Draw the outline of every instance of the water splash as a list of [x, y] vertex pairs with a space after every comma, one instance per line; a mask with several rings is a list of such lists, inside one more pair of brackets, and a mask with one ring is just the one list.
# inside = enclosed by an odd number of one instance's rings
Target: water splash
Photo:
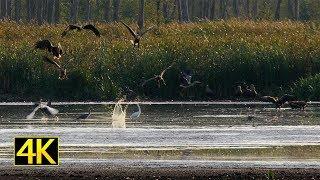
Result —
[[122, 100], [119, 100], [115, 105], [112, 116], [112, 128], [126, 128], [126, 124], [125, 120], [126, 114], [126, 106], [123, 110], [123, 108], [121, 104]]

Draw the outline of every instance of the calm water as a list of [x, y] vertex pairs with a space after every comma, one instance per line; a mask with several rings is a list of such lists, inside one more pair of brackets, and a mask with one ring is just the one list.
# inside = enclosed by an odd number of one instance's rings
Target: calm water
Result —
[[[108, 103], [54, 103], [53, 107], [59, 110], [58, 118], [46, 119], [39, 111], [34, 119], [28, 121], [26, 117], [33, 109], [30, 103], [18, 104], [0, 104], [0, 162], [11, 162], [13, 155], [13, 138], [17, 136], [34, 135], [39, 136], [43, 135], [58, 136], [60, 140], [62, 162], [80, 162], [97, 163], [102, 162], [114, 164], [120, 163], [153, 164], [166, 166], [176, 164], [181, 165], [204, 164], [204, 166], [211, 166], [220, 162], [224, 166], [263, 166], [267, 166], [320, 167], [320, 105], [314, 102], [304, 111], [287, 109], [275, 110], [270, 104], [262, 103], [234, 103], [230, 102], [222, 103], [170, 103], [145, 103], [141, 104], [142, 113], [140, 118], [134, 120], [126, 119], [126, 129], [111, 128], [112, 121], [111, 117], [114, 104]], [[90, 109], [93, 113], [87, 120], [76, 120], [77, 117]], [[127, 118], [136, 110], [136, 105], [129, 105], [127, 112]]]

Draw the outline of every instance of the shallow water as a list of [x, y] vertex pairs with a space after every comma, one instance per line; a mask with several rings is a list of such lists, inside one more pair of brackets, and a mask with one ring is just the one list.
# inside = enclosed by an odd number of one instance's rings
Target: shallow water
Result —
[[[126, 118], [126, 129], [112, 128], [112, 114], [114, 103], [53, 103], [53, 107], [59, 110], [58, 118], [46, 119], [40, 112], [36, 114], [35, 119], [27, 120], [26, 116], [34, 109], [31, 103], [0, 103], [0, 159], [9, 161], [13, 156], [13, 138], [17, 136], [32, 135], [39, 136], [43, 135], [58, 136], [60, 140], [62, 162], [72, 161], [97, 159], [117, 161], [160, 162], [165, 161], [178, 163], [205, 162], [209, 164], [213, 161], [228, 161], [238, 165], [248, 161], [263, 164], [270, 166], [273, 162], [274, 166], [296, 164], [310, 166], [320, 166], [320, 108], [319, 103], [313, 103], [304, 111], [285, 108], [277, 110], [267, 103], [200, 102], [198, 103], [184, 102], [154, 103], [146, 102], [141, 105], [142, 113], [140, 118], [133, 120]], [[87, 120], [76, 120], [77, 117], [90, 109], [93, 113]], [[127, 111], [127, 118], [136, 110], [136, 105], [129, 105]]]

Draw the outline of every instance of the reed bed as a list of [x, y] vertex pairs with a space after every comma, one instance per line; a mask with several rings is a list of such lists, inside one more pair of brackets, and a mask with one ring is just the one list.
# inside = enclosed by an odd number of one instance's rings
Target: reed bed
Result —
[[[24, 100], [35, 100], [39, 98], [46, 98], [56, 100], [111, 100], [121, 97], [123, 93], [122, 89], [127, 86], [134, 90], [143, 98], [159, 100], [205, 99], [205, 85], [209, 85], [214, 92], [216, 99], [229, 99], [233, 97], [234, 87], [239, 83], [255, 84], [261, 95], [280, 95], [284, 93], [292, 93], [311, 100], [319, 100], [319, 95], [303, 94], [301, 90], [310, 85], [319, 92], [319, 85], [313, 85], [314, 75], [320, 72], [320, 30], [317, 24], [285, 21], [280, 22], [262, 21], [258, 22], [230, 20], [225, 21], [193, 23], [183, 24], [174, 23], [162, 25], [144, 37], [140, 49], [134, 49], [129, 41], [131, 37], [127, 31], [120, 23], [108, 24], [96, 24], [102, 34], [102, 38], [95, 37], [92, 33], [84, 31], [78, 32], [72, 32], [64, 38], [60, 36], [66, 25], [45, 25], [19, 24], [11, 22], [0, 22], [0, 95], [0, 99], [7, 100], [11, 97], [20, 98]], [[61, 62], [68, 70], [68, 79], [60, 81], [56, 70], [42, 61], [42, 56], [47, 53], [34, 49], [34, 43], [41, 39], [49, 39], [55, 44], [60, 42], [65, 52]], [[202, 81], [202, 85], [192, 90], [188, 97], [180, 97], [179, 92], [179, 70], [186, 68], [192, 69], [194, 74], [194, 80]], [[145, 88], [140, 87], [142, 80], [152, 77], [173, 62], [177, 63], [166, 75], [167, 85], [159, 88], [155, 84], [151, 83]]]

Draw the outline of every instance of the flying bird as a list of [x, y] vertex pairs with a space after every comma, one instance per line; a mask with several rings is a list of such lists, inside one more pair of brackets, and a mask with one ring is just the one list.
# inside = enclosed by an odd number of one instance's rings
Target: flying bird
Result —
[[135, 112], [130, 115], [130, 119], [135, 119], [140, 117], [141, 113], [141, 109], [139, 105], [140, 104], [136, 104], [138, 108], [138, 111]]
[[142, 83], [142, 87], [144, 87], [148, 82], [152, 81], [156, 81], [157, 84], [160, 89], [161, 85], [161, 81], [165, 86], [166, 84], [166, 83], [164, 79], [164, 76], [168, 69], [169, 71], [170, 67], [171, 69], [172, 67], [175, 63], [172, 63], [171, 65], [162, 71], [159, 75], [155, 75], [155, 76], [151, 78], [146, 80]]
[[59, 79], [60, 79], [62, 80], [67, 78], [67, 70], [61, 67], [61, 65], [59, 65], [56, 61], [52, 60], [45, 56], [43, 56], [43, 59], [44, 61], [53, 65], [59, 70]]
[[52, 54], [54, 59], [60, 59], [62, 54], [63, 54], [63, 51], [61, 46], [59, 42], [58, 45], [59, 46], [53, 46], [51, 42], [48, 40], [42, 40], [37, 42], [36, 41], [35, 48], [37, 49], [46, 50], [50, 53]]
[[29, 119], [33, 119], [35, 115], [36, 112], [40, 109], [42, 113], [47, 115], [48, 116], [53, 116], [57, 114], [58, 114], [59, 111], [58, 110], [51, 107], [49, 106], [51, 106], [51, 102], [50, 101], [46, 103], [41, 100], [40, 101], [39, 103], [35, 103], [36, 107], [34, 109], [26, 118]]
[[184, 88], [184, 89], [192, 87], [196, 85], [198, 85], [202, 83], [199, 81], [193, 81], [192, 83], [192, 71], [190, 70], [183, 70], [185, 71], [181, 71], [180, 82], [180, 87]]
[[141, 39], [146, 33], [154, 28], [154, 26], [153, 26], [149, 28], [144, 31], [139, 30], [135, 31], [129, 26], [123, 22], [121, 20], [121, 22], [128, 30], [131, 34], [133, 36], [134, 40], [131, 40], [131, 42], [135, 48], [137, 45], [139, 49], [140, 46], [140, 41]]
[[259, 100], [263, 102], [269, 102], [275, 104], [277, 103], [278, 99], [278, 97], [266, 96], [263, 96], [259, 97]]
[[89, 30], [93, 32], [96, 36], [100, 37], [101, 35], [99, 31], [94, 25], [90, 24], [83, 26], [72, 25], [68, 25], [64, 32], [60, 35], [63, 37], [66, 36], [69, 31], [75, 30], [80, 31], [84, 29], [85, 30]]

